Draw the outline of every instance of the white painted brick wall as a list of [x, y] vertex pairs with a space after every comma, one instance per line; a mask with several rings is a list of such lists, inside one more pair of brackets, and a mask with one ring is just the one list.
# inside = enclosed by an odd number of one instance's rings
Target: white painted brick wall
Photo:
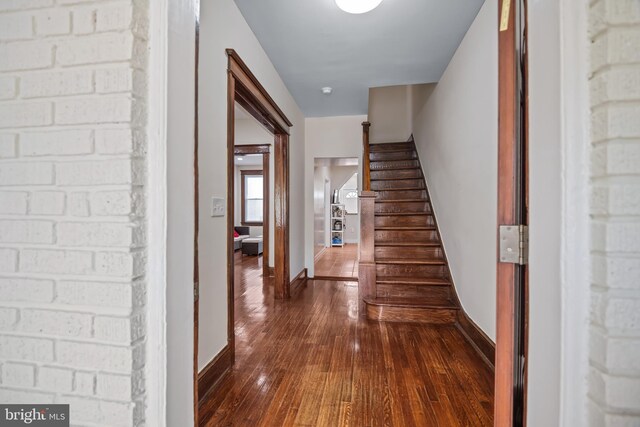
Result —
[[591, 68], [590, 89], [591, 93], [592, 141], [591, 175], [592, 181], [591, 209], [592, 223], [592, 290], [590, 335], [589, 426], [629, 427], [640, 425], [640, 0], [597, 0], [591, 2], [589, 33], [591, 40]]
[[144, 426], [146, 257], [145, 184], [148, 1], [135, 0], [0, 0], [0, 403], [70, 403], [74, 425]]

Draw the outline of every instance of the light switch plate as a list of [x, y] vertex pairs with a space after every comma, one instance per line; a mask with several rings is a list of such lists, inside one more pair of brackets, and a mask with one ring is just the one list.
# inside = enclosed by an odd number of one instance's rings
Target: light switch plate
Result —
[[211, 216], [213, 217], [217, 217], [224, 216], [225, 214], [225, 199], [223, 198], [216, 197], [212, 197], [211, 202]]

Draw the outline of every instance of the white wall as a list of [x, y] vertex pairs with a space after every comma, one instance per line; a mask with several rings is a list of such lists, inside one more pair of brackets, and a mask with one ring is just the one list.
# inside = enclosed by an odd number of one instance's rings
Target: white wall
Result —
[[306, 118], [305, 123], [305, 148], [304, 171], [305, 205], [304, 209], [306, 218], [304, 234], [305, 238], [305, 264], [308, 269], [308, 274], [313, 277], [314, 269], [314, 158], [346, 157], [358, 158], [361, 165], [362, 147], [362, 129], [361, 122], [366, 121], [367, 116], [359, 115], [355, 116], [325, 117], [321, 118]]
[[[162, 418], [148, 420], [147, 425], [168, 426], [186, 426], [193, 425], [194, 416], [193, 371], [194, 358], [193, 307], [194, 207], [194, 136], [195, 100], [195, 32], [197, 17], [197, 0], [161, 1], [150, 1], [151, 9], [158, 15], [156, 25], [150, 32], [154, 50], [152, 56], [166, 50], [165, 63], [152, 64], [156, 79], [150, 82], [150, 96], [156, 95], [159, 102], [152, 103], [159, 111], [158, 125], [166, 130], [166, 136], [161, 132], [157, 137], [166, 137], [164, 151], [158, 154], [158, 161], [150, 165], [153, 189], [166, 192], [166, 201], [157, 204], [153, 220], [166, 230], [166, 242], [161, 234], [152, 248], [164, 252], [155, 257], [152, 265], [158, 272], [149, 288], [149, 303], [151, 312], [161, 305], [166, 305], [166, 342], [162, 334], [156, 342], [149, 342], [148, 357], [160, 359], [158, 364], [148, 366], [151, 373], [147, 386], [153, 401], [157, 394], [166, 394], [166, 408], [160, 406], [157, 410], [166, 412]], [[165, 320], [154, 317], [149, 330], [159, 329], [161, 335]], [[166, 383], [155, 381], [166, 373]], [[150, 152], [162, 149], [154, 145]], [[166, 218], [162, 217], [162, 211], [166, 211]], [[166, 162], [166, 171], [161, 168]], [[161, 280], [166, 276], [166, 284]], [[159, 298], [158, 293], [165, 293]]]
[[530, 238], [529, 281], [530, 285], [529, 302], [530, 306], [529, 329], [528, 380], [529, 384], [528, 403], [528, 426], [554, 426], [559, 424], [561, 378], [560, 364], [561, 356], [561, 297], [563, 286], [561, 275], [561, 263], [562, 169], [562, 145], [560, 95], [561, 88], [559, 58], [560, 41], [559, 8], [557, 0], [546, 0], [529, 3], [529, 44], [530, 134], [529, 153], [530, 183], [529, 196]]
[[369, 89], [368, 117], [371, 123], [370, 134], [370, 141], [373, 143], [396, 142], [406, 141], [410, 137], [412, 130], [412, 123], [411, 119], [412, 115], [411, 88], [410, 84], [398, 86], [378, 87]]
[[497, 3], [488, 1], [481, 9], [440, 80], [428, 97], [422, 111], [416, 111], [413, 128], [414, 136], [457, 292], [465, 312], [495, 341], [495, 318], [496, 272], [495, 268], [497, 199], [497, 54]]
[[[200, 123], [200, 223], [199, 247], [201, 260], [200, 279], [200, 325], [198, 364], [201, 369], [227, 344], [226, 269], [226, 217], [211, 218], [209, 210], [210, 197], [214, 196], [226, 198], [226, 129], [227, 63], [226, 48], [234, 48], [292, 122], [290, 145], [290, 268], [292, 279], [304, 268], [304, 217], [302, 213], [304, 209], [304, 117], [257, 40], [232, 0], [222, 0], [214, 2], [201, 2], [200, 77], [199, 109]], [[309, 171], [313, 176], [313, 166]]]

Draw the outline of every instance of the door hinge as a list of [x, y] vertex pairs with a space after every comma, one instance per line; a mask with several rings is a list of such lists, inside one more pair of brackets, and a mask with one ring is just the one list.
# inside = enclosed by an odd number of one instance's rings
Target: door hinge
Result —
[[198, 301], [199, 297], [199, 282], [194, 282], [193, 287], [194, 298], [194, 302]]
[[513, 263], [521, 265], [526, 265], [528, 262], [529, 239], [528, 232], [528, 226], [524, 225], [501, 225], [499, 228], [499, 250], [500, 262], [507, 263]]

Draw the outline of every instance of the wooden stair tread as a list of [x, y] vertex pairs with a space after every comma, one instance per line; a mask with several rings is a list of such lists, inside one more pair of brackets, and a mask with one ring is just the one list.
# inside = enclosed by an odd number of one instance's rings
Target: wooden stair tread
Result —
[[375, 192], [392, 191], [426, 191], [426, 187], [407, 187], [405, 188], [391, 188], [385, 189], [371, 190]]
[[441, 246], [439, 242], [402, 242], [380, 241], [376, 241], [375, 244], [376, 247], [439, 247]]
[[443, 309], [458, 310], [458, 307], [453, 302], [446, 298], [440, 297], [429, 297], [409, 298], [387, 297], [378, 297], [374, 298], [365, 298], [364, 302], [369, 305], [392, 307], [415, 308], [438, 308]]
[[406, 230], [413, 231], [432, 230], [436, 230], [435, 226], [375, 226], [375, 230]]
[[443, 260], [439, 259], [413, 258], [409, 259], [403, 258], [402, 259], [396, 258], [376, 258], [375, 260], [376, 264], [385, 264], [408, 265], [444, 265], [447, 263]]
[[377, 212], [376, 211], [375, 216], [427, 216], [432, 215], [431, 213], [423, 212]]
[[413, 142], [406, 141], [403, 141], [399, 142], [376, 143], [369, 143], [370, 147], [390, 149], [398, 150], [405, 149], [404, 147], [411, 147], [411, 149], [414, 149], [415, 145]]
[[[414, 169], [420, 169], [420, 166], [398, 166], [387, 168], [381, 168], [379, 169], [372, 166], [370, 167], [371, 172], [393, 171], [397, 170]], [[371, 164], [375, 163], [393, 162], [395, 160], [378, 160], [374, 161], [368, 163]], [[403, 160], [397, 160], [400, 161], [405, 161]], [[415, 179], [420, 179], [418, 178], [412, 178]]]
[[[388, 178], [371, 178], [371, 181], [392, 181], [411, 180], [421, 180], [424, 178], [420, 177], [392, 177]], [[390, 169], [386, 169], [384, 170], [371, 170], [371, 172], [381, 172], [387, 170], [392, 170]], [[417, 168], [410, 168], [413, 169], [419, 169]]]
[[379, 284], [404, 285], [426, 285], [447, 286], [451, 285], [450, 281], [445, 279], [432, 278], [420, 277], [398, 276], [378, 276], [376, 282]]
[[423, 203], [424, 202], [428, 202], [428, 199], [424, 198], [426, 199], [388, 199], [380, 200], [376, 199], [374, 203], [404, 203], [419, 202]]

